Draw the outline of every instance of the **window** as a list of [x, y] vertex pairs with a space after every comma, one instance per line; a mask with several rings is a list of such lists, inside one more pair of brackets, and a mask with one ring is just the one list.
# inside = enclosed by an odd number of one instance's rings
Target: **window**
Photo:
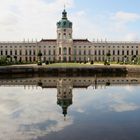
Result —
[[95, 51], [95, 55], [97, 55], [96, 49]]
[[124, 49], [122, 52], [122, 55], [124, 55]]
[[69, 39], [73, 38], [72, 37], [70, 33], [69, 35]]
[[35, 54], [35, 49], [33, 52], [34, 56]]
[[131, 54], [132, 56], [134, 54], [132, 49]]
[[49, 50], [49, 55], [51, 55], [51, 50]]
[[138, 55], [138, 50], [136, 50], [136, 55]]
[[63, 54], [66, 55], [67, 55], [67, 48], [63, 48]]
[[10, 55], [14, 55], [12, 53], [12, 50], [10, 50]]
[[71, 55], [71, 48], [69, 48], [69, 55]]
[[5, 54], [6, 55], [8, 55], [8, 51], [6, 49]]
[[113, 55], [115, 55], [115, 50], [113, 50]]
[[120, 55], [120, 51], [118, 49], [118, 55]]
[[55, 49], [53, 52], [53, 55], [55, 55]]
[[129, 55], [129, 51], [127, 49], [127, 55]]
[[86, 55], [86, 51], [84, 49], [84, 55]]
[[98, 52], [99, 55], [101, 55], [100, 50]]
[[103, 49], [102, 54], [103, 56], [105, 54]]
[[69, 61], [71, 62], [71, 57], [69, 57]]
[[29, 52], [29, 55], [32, 55], [31, 49]]
[[59, 55], [61, 55], [61, 48], [59, 48]]
[[17, 55], [17, 50], [15, 50], [15, 55]]
[[44, 50], [44, 55], [46, 55], [46, 50]]
[[81, 55], [81, 50], [79, 50], [79, 55]]
[[89, 49], [88, 54], [91, 55], [91, 51]]
[[22, 55], [22, 51], [20, 49], [20, 55]]
[[19, 60], [21, 63], [22, 59], [21, 56]]
[[66, 39], [66, 33], [63, 34], [63, 39]]
[[78, 54], [76, 52], [76, 48], [74, 51], [74, 55]]

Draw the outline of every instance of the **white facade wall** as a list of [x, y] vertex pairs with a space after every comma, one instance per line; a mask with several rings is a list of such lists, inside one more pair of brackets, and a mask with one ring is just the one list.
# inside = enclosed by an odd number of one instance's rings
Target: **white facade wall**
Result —
[[[129, 61], [131, 61], [132, 58], [135, 54], [139, 59], [140, 55], [140, 43], [136, 42], [91, 42], [87, 40], [80, 39], [78, 40], [73, 40], [71, 46], [72, 44], [73, 49], [71, 50], [74, 51], [70, 54], [69, 55], [67, 50], [67, 57], [71, 57], [73, 61], [92, 61], [90, 60], [97, 61], [103, 61], [106, 59], [106, 55], [109, 51], [111, 55], [111, 61], [123, 61], [125, 55], [126, 56], [127, 56]], [[56, 61], [58, 56], [57, 57], [59, 49], [58, 51], [57, 41], [55, 40], [45, 40], [47, 41], [33, 42], [26, 42], [10, 43], [6, 42], [4, 43], [0, 43], [0, 56], [8, 56], [8, 54], [11, 58], [11, 62], [15, 60], [15, 56], [17, 57], [17, 61], [29, 61], [34, 62], [38, 60], [38, 56], [37, 55], [39, 51], [39, 49], [42, 53], [42, 61]], [[67, 47], [67, 44], [63, 44], [63, 45]], [[63, 62], [63, 57], [61, 59]], [[69, 59], [66, 60], [69, 61]]]

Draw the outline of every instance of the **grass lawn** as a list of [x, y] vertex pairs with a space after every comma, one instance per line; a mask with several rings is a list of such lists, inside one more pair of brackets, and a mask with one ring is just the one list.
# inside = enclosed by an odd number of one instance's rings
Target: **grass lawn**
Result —
[[[44, 65], [47, 67], [91, 67], [102, 66], [106, 66], [102, 63], [93, 63], [95, 64], [85, 63], [87, 64], [81, 63], [82, 64], [78, 63], [52, 63], [54, 64]], [[128, 67], [132, 67], [132, 68], [136, 67], [140, 67], [140, 65], [123, 65], [112, 63], [114, 64], [110, 64], [110, 67], [116, 66], [119, 67], [124, 67], [124, 66]]]
[[95, 65], [88, 63], [84, 64], [84, 63], [79, 64], [81, 63], [52, 63], [54, 64], [45, 65], [48, 67], [93, 67]]

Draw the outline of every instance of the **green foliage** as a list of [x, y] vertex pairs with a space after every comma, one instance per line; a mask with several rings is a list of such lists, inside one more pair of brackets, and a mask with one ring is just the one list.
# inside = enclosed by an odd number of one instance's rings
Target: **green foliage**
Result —
[[110, 63], [106, 60], [104, 63], [104, 65], [110, 65]]
[[7, 58], [7, 57], [2, 56], [1, 58], [0, 56], [0, 65], [8, 65], [10, 63]]
[[40, 61], [39, 60], [37, 64], [39, 65], [42, 65], [42, 62]]
[[95, 61], [91, 60], [90, 64], [94, 64], [94, 62]]
[[49, 63], [49, 61], [46, 61], [45, 64], [48, 65]]

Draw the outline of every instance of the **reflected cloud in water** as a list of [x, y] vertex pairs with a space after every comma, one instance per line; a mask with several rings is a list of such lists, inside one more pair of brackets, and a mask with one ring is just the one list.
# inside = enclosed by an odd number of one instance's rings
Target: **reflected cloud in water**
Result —
[[[33, 78], [1, 79], [0, 82], [1, 85], [0, 90], [0, 113], [1, 111], [0, 120], [0, 139], [6, 139], [23, 140], [38, 139], [45, 136], [46, 140], [49, 135], [62, 131], [66, 131], [69, 127], [70, 128], [76, 127], [80, 120], [81, 125], [86, 121], [88, 125], [90, 121], [96, 121], [96, 123], [99, 121], [104, 122], [103, 113], [105, 117], [111, 113], [122, 113], [135, 111], [139, 111], [140, 107], [140, 103], [136, 100], [140, 99], [140, 95], [138, 95], [140, 79], [138, 77], [136, 81], [132, 81], [133, 77], [132, 78], [110, 77], [105, 78], [103, 77], [98, 78], [96, 77], [73, 77], [69, 78], [65, 77], [51, 77], [47, 78], [43, 77], [31, 77]], [[89, 128], [90, 135], [93, 135], [90, 129], [91, 125]], [[80, 133], [77, 129], [77, 135]], [[88, 130], [88, 126], [84, 127]], [[139, 112], [138, 114], [140, 116]], [[54, 138], [57, 139], [57, 137]]]

